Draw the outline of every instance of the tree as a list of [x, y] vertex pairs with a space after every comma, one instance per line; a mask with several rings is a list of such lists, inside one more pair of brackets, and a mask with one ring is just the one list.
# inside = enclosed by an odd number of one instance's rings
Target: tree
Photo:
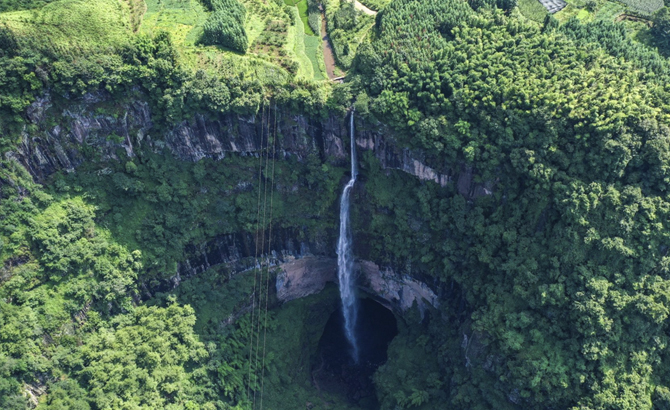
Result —
[[657, 38], [664, 43], [667, 44], [670, 42], [670, 10], [668, 7], [664, 7], [659, 10], [653, 15], [653, 24], [652, 31]]
[[216, 0], [211, 3], [214, 10], [204, 25], [203, 30], [202, 43], [209, 45], [217, 45], [235, 50], [244, 53], [248, 47], [248, 40], [244, 25], [244, 21], [246, 13], [244, 6], [235, 0]]

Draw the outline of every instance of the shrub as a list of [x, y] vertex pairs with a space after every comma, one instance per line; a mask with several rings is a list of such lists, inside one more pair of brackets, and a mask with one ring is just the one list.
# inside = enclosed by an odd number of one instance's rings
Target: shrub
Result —
[[244, 26], [244, 21], [246, 13], [244, 6], [235, 0], [212, 0], [211, 4], [213, 11], [203, 28], [202, 44], [217, 45], [242, 52], [246, 52], [248, 45], [248, 38]]
[[641, 14], [646, 16], [650, 16], [654, 13], [661, 9], [664, 5], [663, 0], [623, 0], [623, 3], [629, 6], [633, 11]]
[[313, 32], [319, 35], [319, 34], [321, 30], [321, 18], [320, 14], [316, 13], [312, 13], [310, 12], [308, 16], [308, 23]]
[[653, 21], [654, 23], [652, 31], [659, 41], [667, 44], [668, 40], [670, 37], [670, 11], [667, 7], [663, 7], [653, 15]]

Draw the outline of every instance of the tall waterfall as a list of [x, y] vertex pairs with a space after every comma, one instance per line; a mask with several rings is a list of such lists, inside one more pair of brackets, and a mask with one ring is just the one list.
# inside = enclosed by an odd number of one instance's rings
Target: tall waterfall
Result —
[[357, 319], [358, 307], [355, 294], [355, 288], [353, 267], [354, 263], [352, 248], [352, 235], [350, 223], [350, 194], [356, 180], [357, 172], [354, 127], [354, 113], [352, 109], [350, 123], [351, 153], [351, 178], [345, 187], [341, 198], [340, 211], [340, 228], [337, 253], [338, 255], [338, 271], [339, 287], [342, 303], [346, 337], [351, 345], [352, 349], [352, 357], [357, 364], [359, 360], [359, 347], [356, 339], [355, 328]]

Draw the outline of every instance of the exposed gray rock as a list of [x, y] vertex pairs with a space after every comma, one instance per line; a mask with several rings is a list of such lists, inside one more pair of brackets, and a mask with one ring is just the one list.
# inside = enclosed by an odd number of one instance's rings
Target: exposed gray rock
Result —
[[24, 383], [23, 388], [23, 394], [28, 400], [29, 408], [35, 408], [39, 403], [39, 398], [46, 394], [47, 388], [45, 382], [42, 377], [37, 380], [32, 384]]
[[231, 276], [235, 274], [252, 268], [258, 263], [257, 259], [262, 260], [271, 265], [275, 266], [309, 256], [327, 257], [329, 248], [326, 242], [330, 243], [333, 238], [315, 238], [313, 242], [306, 242], [294, 240], [300, 236], [307, 236], [292, 229], [274, 229], [271, 242], [272, 246], [271, 251], [256, 249], [256, 238], [251, 234], [236, 234], [222, 235], [202, 244], [188, 246], [185, 251], [188, 256], [178, 267], [179, 277], [186, 278], [197, 275], [215, 266], [223, 264], [227, 266]]
[[337, 279], [337, 260], [333, 258], [320, 258], [312, 256], [307, 257], [290, 261], [280, 265], [280, 272], [277, 277], [276, 284], [277, 296], [280, 301], [284, 302], [308, 296], [319, 292], [324, 289], [327, 282], [335, 282]]
[[[422, 315], [430, 307], [439, 308], [438, 296], [425, 284], [405, 275], [399, 275], [389, 268], [380, 269], [375, 263], [368, 261], [360, 261], [355, 268], [359, 273], [359, 288], [371, 295], [391, 309], [398, 312], [406, 312], [416, 304]], [[279, 265], [280, 270], [276, 284], [277, 296], [280, 301], [284, 302], [303, 297], [320, 292], [328, 282], [337, 282], [337, 261], [333, 258], [308, 256], [304, 258], [288, 261]]]
[[401, 311], [408, 311], [415, 303], [422, 315], [430, 307], [439, 308], [439, 301], [437, 295], [425, 284], [406, 275], [399, 275], [389, 268], [380, 269], [380, 267], [374, 263], [369, 261], [360, 261], [360, 266], [362, 278], [361, 283], [362, 288], [376, 296], [385, 300], [390, 303], [393, 307]]
[[[348, 157], [346, 150], [349, 131], [345, 118], [332, 116], [324, 120], [291, 114], [280, 109], [259, 115], [226, 114], [213, 119], [200, 114], [188, 121], [184, 121], [161, 134], [154, 128], [148, 102], [136, 101], [114, 105], [111, 97], [102, 92], [87, 94], [60, 111], [54, 107], [48, 94], [36, 100], [28, 109], [26, 114], [30, 122], [37, 127], [37, 131], [28, 131], [35, 127], [26, 127], [22, 135], [22, 141], [17, 150], [9, 154], [25, 166], [38, 183], [57, 171], [73, 172], [83, 161], [82, 147], [86, 146], [94, 148], [104, 160], [118, 160], [119, 151], [131, 158], [139, 147], [144, 146], [158, 152], [166, 149], [181, 160], [198, 161], [204, 158], [220, 159], [229, 153], [255, 154], [261, 151], [267, 142], [268, 133], [278, 136], [277, 149], [280, 156], [295, 156], [300, 160], [314, 153], [332, 164], [345, 164]], [[470, 168], [430, 164], [423, 152], [399, 147], [395, 142], [392, 131], [383, 126], [361, 123], [356, 135], [356, 144], [364, 150], [372, 150], [384, 169], [400, 170], [426, 181], [433, 181], [444, 186], [456, 180], [460, 193], [470, 198], [491, 194], [494, 183], [478, 184], [473, 182], [474, 169]], [[101, 107], [105, 107], [115, 115], [104, 114]]]
[[422, 180], [434, 181], [444, 187], [452, 181], [452, 176], [447, 173], [440, 173], [433, 168], [425, 164], [425, 160], [421, 152], [416, 152], [405, 148], [401, 148], [389, 141], [390, 137], [385, 137], [376, 133], [361, 133], [356, 139], [357, 146], [363, 149], [372, 150], [384, 169], [397, 169], [415, 176]]
[[[137, 149], [145, 149], [169, 153], [184, 161], [198, 161], [204, 158], [220, 159], [231, 153], [242, 155], [258, 155], [264, 148], [269, 135], [277, 135], [277, 151], [281, 157], [296, 157], [299, 161], [313, 154], [333, 164], [343, 165], [348, 162], [347, 150], [349, 135], [348, 121], [336, 115], [325, 119], [312, 119], [303, 115], [296, 115], [280, 109], [256, 115], [226, 114], [213, 119], [200, 114], [161, 133], [154, 126], [148, 103], [140, 100], [117, 104], [104, 91], [85, 95], [62, 109], [56, 108], [47, 94], [35, 101], [27, 111], [27, 117], [33, 125], [25, 128], [19, 147], [6, 155], [21, 163], [39, 183], [57, 171], [73, 172], [84, 161], [83, 148], [89, 147], [99, 154], [103, 161], [120, 160], [119, 155], [134, 156]], [[400, 170], [425, 181], [432, 181], [444, 186], [456, 181], [458, 192], [470, 199], [493, 193], [493, 182], [483, 184], [475, 182], [475, 170], [471, 167], [435, 164], [424, 152], [399, 147], [395, 142], [392, 131], [383, 126], [357, 122], [356, 143], [361, 149], [372, 151], [384, 169]], [[289, 233], [275, 241], [276, 245], [266, 258], [283, 270], [277, 287], [281, 300], [288, 300], [318, 291], [336, 276], [336, 265], [333, 269], [329, 237], [318, 243], [296, 243], [294, 234]], [[173, 281], [175, 286], [184, 278], [198, 274], [218, 264], [227, 264], [232, 274], [253, 267], [254, 239], [247, 235], [227, 235], [194, 247], [187, 251], [188, 258], [180, 265]], [[416, 303], [422, 311], [429, 306], [438, 306], [435, 294], [426, 286], [406, 276], [399, 275], [388, 269], [381, 269], [371, 262], [362, 262], [359, 267], [362, 274], [361, 282], [364, 289], [400, 311], [406, 310]], [[111, 172], [109, 167], [98, 172]]]

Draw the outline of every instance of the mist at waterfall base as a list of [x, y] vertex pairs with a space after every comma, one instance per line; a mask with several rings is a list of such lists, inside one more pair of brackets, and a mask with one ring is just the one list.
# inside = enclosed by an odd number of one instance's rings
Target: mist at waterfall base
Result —
[[350, 196], [356, 180], [357, 172], [354, 127], [354, 113], [352, 110], [350, 118], [351, 160], [351, 178], [345, 187], [343, 191], [340, 203], [340, 225], [338, 245], [337, 249], [338, 261], [338, 273], [339, 287], [342, 305], [342, 313], [344, 320], [344, 327], [345, 333], [348, 343], [351, 347], [351, 356], [355, 363], [358, 363], [360, 359], [360, 353], [356, 335], [356, 325], [358, 317], [358, 306], [355, 294], [354, 259], [352, 248], [352, 235], [350, 223]]
[[387, 352], [389, 344], [398, 333], [396, 318], [390, 310], [371, 299], [356, 300], [359, 307], [359, 319], [355, 330], [359, 346], [360, 359], [358, 363], [354, 363], [350, 355], [350, 349], [344, 330], [344, 318], [339, 310], [332, 313], [325, 327], [312, 363], [312, 376], [320, 390], [343, 396], [358, 408], [374, 410], [379, 408], [372, 377], [377, 368], [387, 361]]

